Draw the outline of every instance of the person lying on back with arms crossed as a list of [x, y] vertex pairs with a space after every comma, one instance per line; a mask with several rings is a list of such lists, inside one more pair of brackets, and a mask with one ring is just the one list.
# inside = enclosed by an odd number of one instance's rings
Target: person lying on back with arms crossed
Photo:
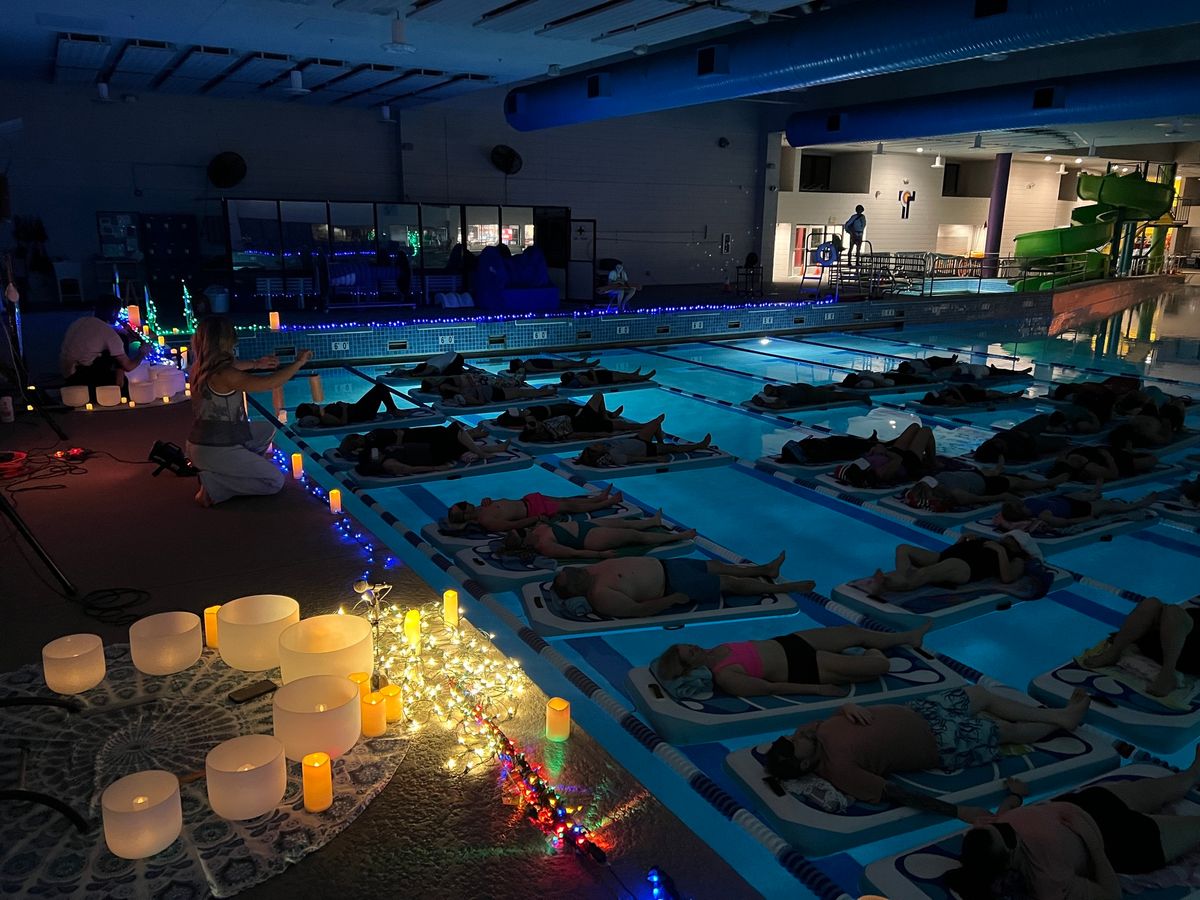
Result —
[[622, 493], [614, 493], [610, 484], [600, 494], [574, 497], [557, 497], [536, 493], [528, 494], [518, 500], [485, 498], [477, 505], [464, 501], [457, 502], [449, 508], [447, 518], [451, 525], [476, 524], [487, 531], [503, 532], [526, 527], [562, 514], [586, 513], [615, 506], [622, 502]]

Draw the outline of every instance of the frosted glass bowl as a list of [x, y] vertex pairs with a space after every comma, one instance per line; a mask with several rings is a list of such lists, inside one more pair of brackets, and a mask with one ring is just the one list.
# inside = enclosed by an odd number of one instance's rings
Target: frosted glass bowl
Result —
[[316, 675], [297, 679], [280, 687], [274, 694], [273, 703], [274, 735], [283, 743], [287, 759], [299, 762], [310, 753], [325, 752], [334, 760], [355, 746], [361, 731], [360, 691], [357, 685], [344, 676]]
[[299, 678], [314, 675], [348, 676], [351, 672], [372, 671], [374, 666], [372, 631], [370, 623], [360, 616], [330, 614], [307, 618], [287, 628], [279, 636], [279, 656], [282, 682], [286, 684]]
[[222, 604], [218, 613], [219, 652], [224, 662], [232, 668], [253, 672], [271, 669], [279, 665], [279, 637], [284, 630], [299, 621], [299, 606], [296, 600], [288, 596], [267, 594], [243, 597]]

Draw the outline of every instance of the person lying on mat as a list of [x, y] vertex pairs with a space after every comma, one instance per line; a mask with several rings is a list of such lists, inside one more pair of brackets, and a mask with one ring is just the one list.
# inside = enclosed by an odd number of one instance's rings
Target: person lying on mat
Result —
[[661, 532], [650, 532], [649, 529], [663, 527], [662, 514], [660, 509], [655, 516], [631, 519], [612, 517], [582, 522], [542, 523], [508, 532], [502, 541], [502, 550], [511, 555], [539, 555], [556, 559], [597, 559], [614, 557], [621, 548], [648, 548], [695, 539], [696, 530]]
[[943, 356], [930, 356], [922, 358], [916, 358], [903, 360], [895, 367], [894, 371], [904, 374], [915, 375], [924, 375], [928, 376], [941, 371], [949, 369], [958, 363], [958, 354], [947, 357]]
[[382, 448], [372, 447], [359, 450], [355, 469], [361, 475], [380, 477], [419, 474], [451, 468], [455, 463], [484, 459], [507, 451], [507, 442], [492, 445], [476, 443], [467, 428], [458, 423], [450, 423], [444, 427], [436, 426], [399, 430], [395, 431], [394, 442]]
[[386, 374], [391, 377], [404, 378], [421, 378], [456, 375], [463, 372], [465, 368], [465, 358], [460, 354], [453, 351], [448, 351], [432, 357], [411, 367], [396, 366]]
[[1177, 687], [1177, 672], [1200, 678], [1200, 606], [1185, 607], [1163, 604], [1157, 597], [1148, 597], [1139, 603], [1113, 635], [1099, 648], [1084, 655], [1080, 660], [1086, 667], [1099, 668], [1115, 665], [1130, 647], [1160, 665], [1159, 673], [1147, 685], [1148, 693], [1158, 696], [1167, 696]]
[[1128, 449], [1165, 446], [1178, 439], [1184, 427], [1185, 408], [1181, 400], [1167, 404], [1162, 407], [1146, 406], [1146, 411], [1130, 417], [1113, 429], [1108, 438], [1109, 444], [1113, 447]]
[[722, 595], [747, 596], [793, 592], [808, 593], [815, 585], [814, 581], [773, 582], [779, 575], [786, 553], [781, 554], [768, 564], [732, 564], [718, 561], [686, 558], [662, 560], [650, 557], [628, 557], [606, 560], [584, 567], [567, 566], [559, 570], [553, 581], [553, 590], [562, 598], [583, 596], [596, 613], [613, 618], [636, 618], [653, 616], [680, 604], [700, 604], [719, 605]]
[[1113, 415], [1134, 415], [1144, 411], [1148, 405], [1159, 408], [1178, 402], [1185, 408], [1191, 404], [1190, 397], [1169, 394], [1156, 386], [1145, 386], [1139, 389], [1129, 391], [1117, 397], [1113, 406]]
[[[998, 814], [979, 817], [964, 835], [960, 852], [961, 867], [945, 873], [946, 884], [965, 900], [1016, 896], [1047, 900], [1118, 900], [1127, 895], [1119, 875], [1143, 875], [1161, 870], [1200, 847], [1200, 829], [1196, 815], [1177, 815], [1167, 812], [1200, 783], [1200, 747], [1189, 767], [1176, 773], [1165, 770], [1162, 776], [1112, 781], [1094, 785], [1026, 806], [1006, 803]], [[1013, 778], [1017, 804], [1029, 788]]]
[[1189, 504], [1195, 507], [1200, 507], [1200, 475], [1195, 480], [1184, 480], [1179, 486], [1180, 502]]
[[639, 431], [645, 424], [621, 419], [618, 414], [611, 413], [606, 409], [605, 396], [601, 393], [596, 393], [584, 404], [563, 404], [564, 410], [558, 415], [539, 418], [535, 415], [529, 415], [522, 421], [523, 428], [520, 435], [522, 441], [545, 443], [553, 443], [574, 440], [602, 438], [615, 432]]
[[1099, 484], [1093, 490], [1013, 500], [1003, 504], [993, 521], [1000, 530], [1024, 530], [1036, 535], [1042, 529], [1064, 528], [1146, 508], [1161, 498], [1159, 492], [1152, 492], [1137, 500], [1107, 499], [1102, 498]]
[[978, 446], [972, 454], [975, 459], [982, 462], [1032, 462], [1061, 451], [1070, 446], [1069, 440], [1061, 436], [1045, 434], [1045, 429], [1049, 421], [1049, 415], [1037, 415], [991, 437]]
[[[693, 681], [696, 674], [721, 692], [735, 696], [756, 696], [780, 694], [800, 694], [840, 697], [848, 693], [843, 685], [873, 680], [887, 673], [891, 664], [883, 652], [900, 646], [920, 647], [925, 634], [932, 625], [931, 620], [919, 628], [899, 633], [874, 631], [853, 626], [841, 626], [798, 631], [769, 639], [722, 643], [709, 649], [693, 644], [673, 644], [651, 663], [650, 670], [674, 697], [672, 686]], [[846, 654], [850, 648], [865, 648], [864, 654]]]
[[1019, 399], [1024, 395], [1020, 392], [1008, 393], [980, 387], [967, 383], [948, 386], [937, 391], [925, 394], [920, 403], [924, 405], [941, 406], [964, 406]]
[[913, 423], [898, 437], [888, 444], [876, 444], [860, 457], [845, 465], [838, 467], [833, 474], [836, 480], [857, 487], [872, 488], [911, 482], [935, 471], [937, 467], [935, 438], [930, 428]]
[[997, 541], [965, 534], [955, 543], [939, 552], [906, 544], [899, 545], [895, 552], [895, 569], [887, 574], [878, 568], [867, 585], [871, 593], [878, 594], [884, 591], [909, 591], [928, 585], [960, 586], [995, 578], [1008, 585], [1015, 581], [1026, 571], [1026, 563], [1032, 560], [1042, 561], [1042, 554], [1033, 538], [1025, 532], [1016, 531]]
[[890, 446], [891, 442], [881, 441], [875, 431], [871, 436], [866, 438], [847, 435], [835, 435], [823, 438], [812, 437], [789, 441], [785, 443], [778, 458], [780, 462], [804, 465], [810, 464], [814, 465], [856, 459], [869, 451], [876, 445]]
[[[341, 455], [349, 459], [357, 458], [365, 452], [369, 455], [372, 450], [381, 450], [407, 442], [416, 443], [437, 443], [447, 432], [447, 427], [440, 425], [431, 425], [405, 429], [383, 428], [375, 428], [363, 433], [346, 434], [340, 441], [338, 450]], [[453, 423], [462, 433], [457, 439], [464, 449], [473, 450], [474, 439], [487, 438], [489, 432], [481, 426], [468, 427]]]
[[1049, 434], [1094, 434], [1100, 431], [1103, 426], [1096, 413], [1084, 406], [1076, 404], [1070, 404], [1051, 413], [1046, 417], [1044, 431]]
[[296, 424], [305, 427], [332, 427], [369, 422], [377, 418], [381, 406], [392, 417], [397, 419], [415, 413], [418, 409], [401, 410], [394, 402], [392, 392], [384, 385], [376, 385], [358, 400], [352, 403], [339, 401], [323, 405], [312, 403], [302, 403], [297, 406], [295, 412]]
[[934, 376], [940, 379], [952, 379], [958, 381], [977, 381], [1000, 377], [1010, 377], [1016, 375], [1029, 375], [1032, 371], [1032, 367], [1021, 369], [1007, 369], [988, 364], [988, 365], [959, 362], [951, 366], [936, 371]]
[[1061, 453], [1047, 471], [1047, 477], [1056, 477], [1061, 474], [1066, 473], [1069, 480], [1091, 483], [1098, 481], [1112, 481], [1152, 471], [1158, 466], [1158, 458], [1153, 453], [1125, 449], [1084, 446], [1073, 446]]
[[485, 498], [477, 505], [463, 500], [449, 506], [447, 520], [452, 525], [463, 525], [473, 524], [492, 532], [502, 532], [525, 527], [556, 516], [591, 512], [612, 507], [621, 503], [623, 498], [620, 492], [613, 492], [611, 485], [598, 494], [568, 497], [549, 496], [539, 493], [531, 493], [518, 500]]
[[642, 375], [640, 367], [632, 373], [602, 369], [595, 369], [578, 372], [564, 372], [560, 377], [561, 386], [568, 388], [590, 388], [608, 386], [627, 383], [639, 383], [651, 381], [656, 374], [656, 369]]
[[489, 403], [556, 396], [557, 387], [553, 385], [535, 387], [522, 383], [501, 382], [473, 380], [468, 383], [456, 383], [446, 382], [436, 388], [442, 399], [465, 407], [485, 405]]
[[860, 390], [898, 386], [929, 384], [935, 380], [931, 375], [923, 374], [913, 374], [896, 371], [885, 372], [860, 371], [846, 375], [840, 383], [843, 387]]
[[816, 406], [822, 403], [850, 400], [861, 401], [861, 395], [849, 394], [840, 390], [834, 385], [814, 385], [798, 383], [794, 384], [768, 384], [750, 400], [753, 404], [772, 409], [780, 409], [799, 406]]
[[1005, 501], [1019, 501], [1019, 495], [1043, 491], [1066, 480], [1061, 474], [1057, 479], [1036, 479], [1010, 474], [990, 474], [975, 470], [944, 471], [935, 476], [925, 476], [904, 493], [904, 502], [910, 507], [938, 512], [982, 506]]
[[513, 359], [509, 362], [508, 371], [515, 374], [533, 374], [569, 371], [582, 368], [591, 368], [599, 365], [600, 359], [590, 360], [586, 358], [578, 360], [546, 358]]
[[640, 427], [637, 432], [625, 437], [615, 438], [594, 443], [583, 449], [576, 460], [582, 465], [596, 467], [617, 467], [643, 462], [663, 460], [674, 454], [707, 449], [711, 446], [711, 434], [706, 434], [703, 440], [694, 443], [682, 442], [667, 443], [661, 426], [666, 414], [661, 415]]
[[1084, 692], [1077, 690], [1066, 707], [1053, 709], [1021, 703], [974, 685], [935, 693], [903, 704], [881, 704], [865, 708], [850, 702], [825, 719], [800, 725], [792, 734], [777, 738], [766, 753], [764, 766], [769, 775], [782, 781], [815, 774], [857, 801], [904, 806], [970, 821], [988, 811], [976, 807], [958, 806], [889, 780], [889, 776], [932, 769], [953, 770], [996, 763], [1005, 755], [1001, 745], [1035, 743], [1060, 730], [1072, 732], [1081, 725], [1091, 700]]

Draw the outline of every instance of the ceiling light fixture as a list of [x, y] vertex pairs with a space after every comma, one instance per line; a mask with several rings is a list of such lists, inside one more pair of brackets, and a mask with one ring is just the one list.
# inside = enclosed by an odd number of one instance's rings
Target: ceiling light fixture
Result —
[[547, 71], [547, 75], [553, 78], [561, 76], [561, 66], [558, 64], [549, 64]]
[[649, 50], [649, 46], [645, 44], [635, 45], [632, 49], [632, 51], [635, 55], [642, 56], [646, 55]]
[[977, 133], [974, 139], [973, 144], [973, 149], [981, 149], [983, 144], [982, 137], [982, 133]]
[[406, 24], [399, 8], [391, 24], [391, 40], [381, 45], [384, 50], [390, 53], [412, 53], [417, 51], [416, 46], [407, 42], [406, 31]]
[[284, 89], [284, 93], [291, 96], [299, 96], [311, 93], [311, 90], [304, 87], [302, 72], [298, 69], [294, 69], [289, 72], [289, 83], [288, 87]]
[[884, 146], [883, 142], [879, 142], [876, 147], [875, 154], [881, 156], [885, 154]]
[[1122, 166], [1121, 169], [1122, 172], [1127, 172], [1131, 169], [1130, 168], [1129, 166]]
[[378, 123], [392, 125], [397, 124], [397, 120], [392, 117], [390, 105], [385, 104], [379, 107], [380, 115]]
[[97, 92], [97, 96], [94, 98], [95, 102], [105, 103], [109, 103], [113, 102], [110, 96], [108, 83], [104, 82], [98, 82], [96, 86]]
[[1043, 157], [1044, 161], [1050, 162], [1053, 159], [1052, 155], [1047, 154]]
[[917, 147], [915, 152], [919, 154], [920, 154], [924, 153], [924, 147]]
[[982, 57], [983, 61], [992, 62], [1002, 62], [1008, 59], [1008, 53], [998, 52], [996, 53], [987, 54]]
[[1083, 158], [1081, 157], [1077, 157], [1074, 159], [1074, 163], [1078, 165], [1083, 163]]
[[940, 154], [935, 156], [935, 161], [931, 164], [930, 168], [940, 169], [945, 168], [943, 158]]

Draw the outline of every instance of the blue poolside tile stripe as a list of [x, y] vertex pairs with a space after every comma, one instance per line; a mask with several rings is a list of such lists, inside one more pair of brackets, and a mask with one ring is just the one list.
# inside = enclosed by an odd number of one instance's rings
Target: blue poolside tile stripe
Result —
[[726, 346], [709, 340], [708, 345], [730, 349], [792, 363], [799, 363], [848, 372], [855, 372], [860, 371], [851, 367], [829, 362], [821, 362], [803, 358], [791, 357], [756, 349], [738, 346]]
[[[1128, 537], [1194, 557], [1200, 556], [1200, 547], [1193, 543], [1174, 538], [1153, 527], [1128, 533]], [[1195, 533], [1197, 529], [1187, 526], [1183, 526], [1182, 530]], [[1167, 527], [1177, 527], [1173, 524]]]
[[[742, 378], [756, 381], [783, 384], [787, 382], [764, 375], [756, 374], [711, 363], [701, 361], [691, 360], [661, 351], [652, 350], [648, 348], [641, 348], [639, 352], [658, 357], [716, 371]], [[710, 342], [704, 342], [710, 346], [721, 346]]]
[[1125, 616], [1119, 612], [1108, 608], [1084, 597], [1068, 589], [1055, 591], [1048, 596], [1053, 601], [1116, 629], [1124, 622]]

